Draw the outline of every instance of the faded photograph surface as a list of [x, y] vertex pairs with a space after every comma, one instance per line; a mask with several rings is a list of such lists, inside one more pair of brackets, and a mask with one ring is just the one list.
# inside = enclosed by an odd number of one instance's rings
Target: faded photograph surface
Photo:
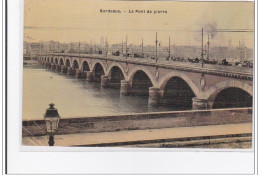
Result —
[[177, 148], [252, 149], [253, 96], [254, 38], [254, 2], [182, 2], [160, 1], [120, 1], [58, 0], [25, 0], [24, 7], [23, 85], [22, 140], [22, 146], [59, 146], [104, 147]]

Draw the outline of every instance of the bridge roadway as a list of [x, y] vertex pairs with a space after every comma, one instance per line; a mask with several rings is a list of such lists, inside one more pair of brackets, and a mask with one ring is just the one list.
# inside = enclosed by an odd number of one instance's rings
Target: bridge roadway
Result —
[[223, 73], [236, 75], [241, 76], [245, 76], [249, 78], [253, 78], [253, 73], [252, 68], [242, 67], [228, 66], [220, 65], [204, 64], [202, 69], [201, 64], [202, 63], [196, 63], [175, 61], [162, 59], [158, 59], [157, 64], [154, 59], [146, 58], [138, 58], [130, 57], [126, 58], [121, 56], [110, 56], [106, 57], [99, 54], [64, 54], [60, 53], [58, 54], [53, 54], [41, 55], [38, 57], [45, 56], [59, 56], [63, 57], [66, 56], [70, 57], [89, 58], [96, 58], [104, 60], [108, 60], [120, 62], [124, 62], [138, 64], [142, 64], [152, 66], [165, 67], [173, 69], [188, 69], [196, 71], [218, 73]]
[[[121, 95], [128, 95], [131, 90], [135, 85], [134, 76], [140, 71], [144, 73], [151, 82], [151, 87], [149, 87], [149, 105], [154, 106], [158, 106], [163, 98], [167, 83], [172, 79], [177, 77], [183, 80], [192, 91], [194, 95], [192, 99], [192, 107], [195, 109], [201, 109], [212, 108], [216, 98], [224, 89], [235, 88], [240, 90], [252, 97], [253, 95], [253, 68], [246, 68], [230, 66], [214, 65], [204, 64], [202, 69], [201, 63], [180, 62], [160, 59], [156, 62], [155, 60], [149, 59], [134, 58], [130, 57], [126, 58], [121, 56], [109, 56], [82, 54], [60, 54], [46, 54], [38, 56], [38, 60], [43, 64], [45, 68], [70, 75], [74, 75], [78, 78], [82, 78], [91, 81], [99, 76], [101, 80], [101, 87], [108, 88], [112, 83], [113, 78], [116, 82], [119, 78], [120, 90]], [[122, 76], [116, 75], [113, 71], [115, 72], [115, 66], [121, 71]]]

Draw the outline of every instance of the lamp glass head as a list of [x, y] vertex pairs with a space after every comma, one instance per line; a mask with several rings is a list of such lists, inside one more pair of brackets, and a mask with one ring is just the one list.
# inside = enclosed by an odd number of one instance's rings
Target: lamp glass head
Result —
[[50, 106], [46, 111], [44, 118], [46, 124], [46, 128], [48, 133], [52, 133], [56, 132], [56, 131], [58, 128], [59, 121], [60, 117], [58, 113], [57, 109], [54, 108], [54, 104], [52, 103], [48, 105], [50, 105]]

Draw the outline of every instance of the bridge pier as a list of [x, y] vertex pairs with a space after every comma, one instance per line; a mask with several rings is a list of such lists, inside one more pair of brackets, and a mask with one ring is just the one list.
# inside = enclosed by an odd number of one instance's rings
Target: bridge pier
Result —
[[130, 86], [129, 87], [129, 82], [125, 80], [121, 80], [120, 95], [127, 96], [129, 94]]
[[44, 69], [44, 61], [40, 61], [40, 63]]
[[82, 70], [81, 77], [82, 79], [86, 79], [87, 75], [86, 77], [87, 73], [83, 71]]
[[63, 65], [62, 67], [61, 65], [61, 74], [66, 74], [67, 72], [67, 67]]
[[87, 71], [86, 76], [87, 81], [93, 81], [94, 75], [92, 71]]
[[208, 107], [208, 103], [206, 99], [201, 99], [197, 97], [193, 97], [195, 98], [192, 98], [192, 109], [195, 110], [201, 110], [209, 108]]
[[75, 75], [75, 71], [72, 67], [68, 67], [67, 75]]
[[61, 66], [57, 64], [56, 67], [55, 72], [60, 72]]
[[148, 105], [152, 107], [156, 107], [160, 105], [160, 89], [155, 87], [150, 87], [149, 90], [149, 94]]
[[43, 68], [46, 69], [47, 69], [47, 63], [45, 63], [47, 62], [43, 63]]
[[56, 65], [55, 64], [51, 64], [51, 71], [55, 71], [56, 67]]
[[101, 87], [106, 88], [110, 87], [109, 86], [109, 80], [108, 76], [104, 75], [102, 75], [101, 78]]
[[51, 63], [48, 63], [47, 68], [49, 71], [51, 68]]
[[82, 72], [81, 71], [80, 69], [76, 69], [76, 73], [75, 78], [80, 79], [81, 77]]

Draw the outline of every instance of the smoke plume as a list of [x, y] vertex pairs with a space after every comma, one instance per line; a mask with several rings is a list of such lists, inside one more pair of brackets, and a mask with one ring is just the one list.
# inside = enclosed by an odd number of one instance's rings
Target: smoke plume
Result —
[[195, 32], [194, 37], [195, 40], [199, 42], [201, 41], [201, 28], [203, 28], [203, 29], [204, 33], [203, 31], [204, 36], [207, 36], [209, 33], [210, 39], [214, 39], [216, 37], [217, 33], [217, 23], [215, 22], [205, 22], [207, 23], [202, 24], [200, 29], [199, 30]]
[[215, 39], [214, 38], [217, 34], [217, 23], [216, 22], [208, 23], [210, 22], [206, 23], [203, 25], [204, 32], [205, 34], [209, 34], [211, 38], [211, 39]]

